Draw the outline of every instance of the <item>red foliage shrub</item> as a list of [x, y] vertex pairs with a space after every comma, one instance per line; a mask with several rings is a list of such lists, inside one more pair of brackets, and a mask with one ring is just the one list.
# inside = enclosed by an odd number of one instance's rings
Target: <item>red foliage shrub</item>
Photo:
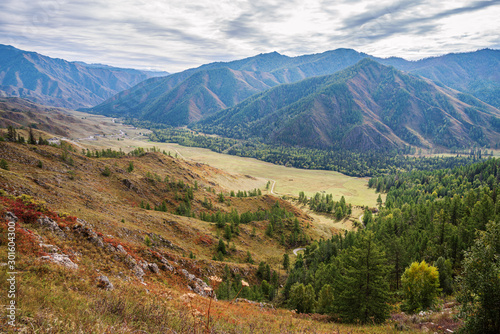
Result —
[[[42, 252], [37, 239], [35, 235], [29, 230], [22, 228], [17, 222], [15, 225], [15, 245], [16, 253], [25, 254], [35, 254], [36, 256], [40, 256], [45, 252]], [[0, 219], [0, 244], [7, 244], [9, 241], [7, 237], [8, 235], [8, 222], [4, 219]]]
[[210, 236], [206, 235], [199, 235], [197, 239], [195, 241], [196, 244], [200, 244], [213, 245], [214, 243], [214, 241]]

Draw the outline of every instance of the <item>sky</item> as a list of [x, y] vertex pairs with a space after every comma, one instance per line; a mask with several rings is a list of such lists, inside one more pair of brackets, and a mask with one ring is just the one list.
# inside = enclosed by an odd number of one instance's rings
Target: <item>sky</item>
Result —
[[463, 0], [398, 0], [226, 0], [162, 0], [1, 0], [0, 5], [0, 43], [58, 58], [132, 68], [162, 70], [174, 72], [216, 61], [228, 61], [275, 51], [288, 56], [318, 53], [339, 48], [350, 48], [379, 57], [395, 56], [413, 60], [455, 52], [466, 52], [485, 48], [500, 49], [500, 0], [477, 1]]

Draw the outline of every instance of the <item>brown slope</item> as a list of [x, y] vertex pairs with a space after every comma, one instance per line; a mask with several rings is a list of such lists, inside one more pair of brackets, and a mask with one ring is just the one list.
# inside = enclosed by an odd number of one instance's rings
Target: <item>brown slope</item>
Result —
[[0, 96], [13, 96], [26, 98], [35, 102], [58, 107], [77, 108], [95, 105], [123, 90], [131, 87], [149, 78], [160, 75], [167, 75], [168, 73], [163, 73], [117, 68], [101, 65], [90, 65], [83, 63], [73, 62], [47, 57], [34, 52], [23, 51], [7, 45], [0, 45]]

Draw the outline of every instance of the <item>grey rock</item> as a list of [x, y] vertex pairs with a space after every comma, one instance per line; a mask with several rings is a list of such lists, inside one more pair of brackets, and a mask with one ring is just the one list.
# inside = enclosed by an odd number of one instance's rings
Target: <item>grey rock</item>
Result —
[[183, 269], [182, 268], [181, 272], [186, 278], [189, 282], [188, 288], [199, 295], [204, 297], [209, 295], [209, 291], [205, 290], [210, 288], [204, 281], [198, 278], [194, 275], [189, 273], [187, 270]]
[[77, 218], [77, 223], [74, 228], [75, 232], [76, 232], [86, 237], [92, 243], [98, 247], [103, 248], [104, 248], [104, 243], [101, 237], [97, 235], [98, 234], [93, 231], [92, 225], [88, 223], [84, 220]]
[[158, 265], [154, 263], [149, 263], [148, 267], [151, 272], [158, 274], [160, 270], [159, 269]]
[[42, 260], [47, 260], [63, 266], [69, 269], [78, 269], [78, 265], [71, 261], [71, 260], [67, 255], [63, 254], [52, 254], [50, 255], [41, 257]]
[[114, 289], [114, 287], [112, 283], [109, 280], [107, 276], [102, 275], [97, 278], [97, 286], [100, 288], [110, 291]]
[[57, 247], [57, 246], [49, 244], [40, 243], [39, 246], [42, 248], [47, 249], [45, 250], [49, 253], [56, 253], [61, 250]]
[[116, 248], [119, 252], [123, 254], [127, 254], [127, 252], [121, 244], [119, 244]]
[[136, 277], [142, 281], [143, 281], [143, 276], [144, 278], [145, 274], [143, 270], [140, 266], [136, 265], [136, 266], [132, 268], [132, 271]]
[[136, 266], [137, 266], [137, 262], [129, 253], [125, 258], [124, 262], [130, 267], [128, 268], [132, 268]]
[[41, 227], [48, 230], [53, 232], [57, 234], [57, 235], [64, 236], [65, 234], [59, 227], [57, 223], [53, 220], [52, 219], [45, 216], [38, 219], [37, 221]]

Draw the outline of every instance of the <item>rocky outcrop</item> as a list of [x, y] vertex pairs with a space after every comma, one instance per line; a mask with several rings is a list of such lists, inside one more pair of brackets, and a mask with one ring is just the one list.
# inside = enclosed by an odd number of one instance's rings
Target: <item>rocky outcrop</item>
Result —
[[95, 232], [94, 231], [91, 224], [86, 222], [86, 221], [79, 218], [77, 218], [77, 224], [73, 227], [75, 232], [85, 237], [92, 243], [98, 247], [104, 248], [104, 243], [102, 237], [101, 237]]
[[108, 277], [104, 275], [102, 275], [97, 278], [97, 286], [102, 289], [109, 291], [113, 290], [114, 288], [113, 284], [109, 281]]
[[51, 255], [43, 256], [41, 258], [42, 260], [46, 260], [63, 266], [69, 269], [78, 269], [78, 265], [71, 261], [71, 259], [67, 256], [69, 255], [61, 254], [49, 254]]
[[170, 264], [167, 259], [165, 259], [162, 255], [160, 258], [161, 266], [161, 268], [162, 270], [174, 272], [175, 268], [171, 265]]
[[37, 218], [37, 222], [42, 228], [50, 231], [61, 237], [65, 237], [66, 235], [55, 221], [48, 217], [45, 216], [38, 219]]
[[204, 297], [209, 295], [208, 291], [211, 291], [211, 288], [202, 280], [198, 278], [194, 275], [189, 273], [187, 270], [183, 269], [182, 268], [181, 272], [185, 277], [188, 281], [188, 288], [199, 295]]

